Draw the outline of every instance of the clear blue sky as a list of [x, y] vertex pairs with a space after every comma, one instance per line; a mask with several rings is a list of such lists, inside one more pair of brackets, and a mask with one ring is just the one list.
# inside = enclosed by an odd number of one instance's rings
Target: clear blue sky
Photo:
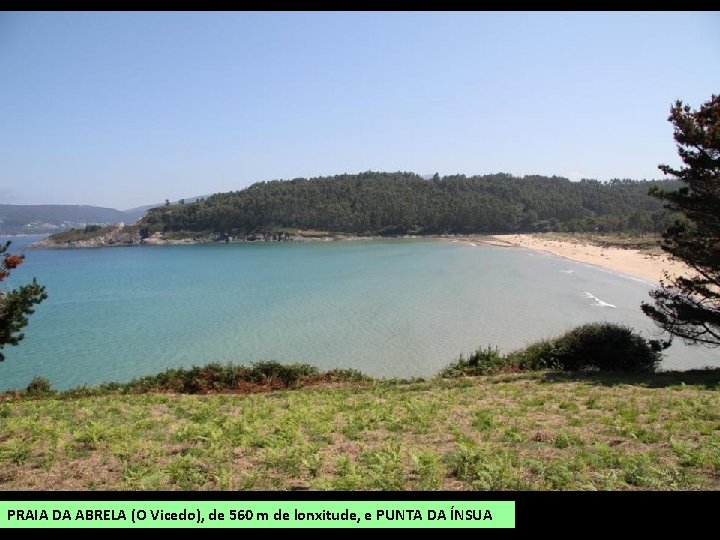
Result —
[[720, 91], [720, 13], [0, 13], [0, 202], [90, 204], [123, 208], [244, 187], [255, 181], [373, 170], [479, 174], [502, 172], [596, 178], [657, 178], [659, 162], [677, 163], [671, 125], [666, 120], [670, 104], [678, 98], [696, 107]]

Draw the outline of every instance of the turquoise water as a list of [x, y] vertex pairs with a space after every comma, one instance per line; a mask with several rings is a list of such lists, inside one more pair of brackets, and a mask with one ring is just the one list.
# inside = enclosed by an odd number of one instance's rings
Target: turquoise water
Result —
[[[490, 343], [508, 351], [584, 322], [604, 320], [626, 323], [656, 338], [655, 326], [639, 311], [640, 302], [646, 299], [650, 284], [621, 274], [527, 250], [476, 246], [466, 243], [432, 240], [392, 240], [306, 243], [205, 245], [66, 250], [25, 250], [27, 262], [14, 273], [12, 283], [22, 283], [34, 276], [47, 287], [49, 298], [36, 309], [20, 347], [6, 347], [6, 361], [0, 364], [0, 389], [24, 387], [36, 374], [49, 378], [57, 389], [112, 380], [124, 381], [174, 366], [200, 365], [214, 361], [244, 363], [268, 359], [311, 363], [322, 369], [351, 366], [374, 376], [429, 376], [461, 354]], [[676, 345], [671, 348], [663, 367], [684, 368], [720, 364], [717, 351]], [[16, 239], [16, 251], [31, 239]]]

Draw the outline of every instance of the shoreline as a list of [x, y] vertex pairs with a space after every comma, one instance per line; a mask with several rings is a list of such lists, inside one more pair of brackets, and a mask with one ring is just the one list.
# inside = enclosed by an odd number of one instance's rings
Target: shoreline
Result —
[[678, 261], [673, 260], [666, 254], [651, 254], [635, 249], [628, 249], [616, 247], [604, 247], [593, 245], [579, 237], [575, 240], [563, 240], [544, 238], [539, 234], [503, 234], [501, 235], [489, 235], [485, 240], [478, 238], [477, 241], [498, 247], [517, 247], [545, 252], [560, 257], [624, 273], [651, 281], [655, 284], [659, 284], [665, 277], [665, 271], [671, 276], [687, 275], [692, 272], [688, 266]]
[[[259, 239], [254, 241], [230, 241], [231, 244], [242, 243], [304, 243], [350, 241], [405, 240], [414, 239], [452, 241], [466, 243], [473, 245], [486, 245], [505, 248], [522, 248], [545, 252], [566, 259], [620, 272], [659, 284], [664, 277], [666, 271], [672, 276], [692, 274], [692, 270], [682, 262], [672, 260], [669, 256], [663, 253], [656, 254], [632, 248], [596, 245], [579, 236], [559, 239], [545, 236], [541, 233], [503, 234], [473, 234], [463, 235], [441, 234], [435, 235], [365, 236], [338, 233], [323, 235], [294, 235], [280, 242]], [[144, 241], [132, 242], [107, 242], [107, 238], [75, 241], [62, 244], [53, 244], [46, 238], [30, 245], [31, 248], [50, 249], [94, 249], [108, 247], [129, 247], [226, 243], [206, 237], [198, 238], [164, 238], [157, 236]]]

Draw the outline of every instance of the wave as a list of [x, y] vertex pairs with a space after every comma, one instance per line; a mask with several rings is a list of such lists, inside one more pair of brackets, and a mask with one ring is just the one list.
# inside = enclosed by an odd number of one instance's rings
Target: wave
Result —
[[571, 269], [566, 269], [564, 270], [560, 270], [561, 273], [571, 274], [575, 273], [575, 271]]
[[625, 279], [645, 284], [654, 287], [656, 286], [656, 283], [651, 282], [646, 279], [644, 279], [630, 275], [621, 273], [617, 273], [618, 276], [624, 279]]
[[590, 292], [585, 292], [586, 298], [592, 299], [595, 301], [595, 305], [601, 307], [617, 308], [616, 307], [616, 306], [612, 304], [605, 302], [601, 300]]

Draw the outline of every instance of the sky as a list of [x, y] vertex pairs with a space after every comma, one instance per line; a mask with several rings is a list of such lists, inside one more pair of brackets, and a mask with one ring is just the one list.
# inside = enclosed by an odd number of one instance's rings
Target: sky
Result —
[[668, 117], [670, 105], [678, 98], [696, 108], [720, 90], [720, 13], [424, 12], [160, 13], [0, 12], [0, 204], [90, 204], [120, 209], [243, 188], [257, 181], [373, 171], [412, 171], [421, 174], [537, 174], [584, 178], [662, 178], [658, 163], [679, 163]]

